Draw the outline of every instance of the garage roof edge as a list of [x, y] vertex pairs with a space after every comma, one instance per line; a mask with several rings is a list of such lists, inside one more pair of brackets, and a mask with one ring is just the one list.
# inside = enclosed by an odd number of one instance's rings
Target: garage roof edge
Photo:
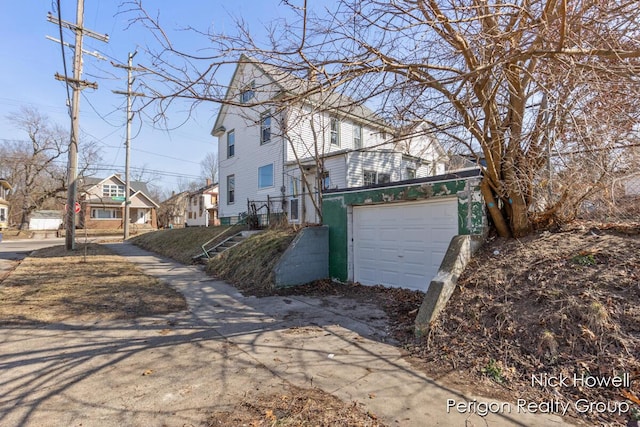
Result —
[[463, 179], [469, 179], [482, 176], [481, 169], [477, 168], [462, 170], [445, 174], [420, 178], [409, 180], [399, 181], [388, 183], [349, 188], [339, 189], [324, 190], [323, 195], [337, 194], [371, 190], [371, 189], [404, 187], [418, 184], [451, 181]]

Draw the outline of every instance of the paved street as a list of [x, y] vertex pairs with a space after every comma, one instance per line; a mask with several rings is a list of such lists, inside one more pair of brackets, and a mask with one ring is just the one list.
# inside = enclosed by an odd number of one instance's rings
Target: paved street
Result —
[[3, 240], [0, 244], [0, 278], [7, 271], [9, 271], [15, 265], [17, 261], [24, 259], [32, 251], [47, 247], [64, 244], [64, 238], [52, 238], [50, 239], [35, 239], [13, 240]]

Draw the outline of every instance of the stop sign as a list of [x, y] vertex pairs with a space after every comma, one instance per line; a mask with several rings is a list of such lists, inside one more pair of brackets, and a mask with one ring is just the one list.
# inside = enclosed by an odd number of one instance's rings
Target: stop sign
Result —
[[[75, 202], [74, 207], [74, 211], [77, 215], [78, 212], [79, 214], [81, 210], [81, 206], [79, 202]], [[66, 203], [64, 207], [65, 209], [66, 212], [68, 210], [68, 206]]]

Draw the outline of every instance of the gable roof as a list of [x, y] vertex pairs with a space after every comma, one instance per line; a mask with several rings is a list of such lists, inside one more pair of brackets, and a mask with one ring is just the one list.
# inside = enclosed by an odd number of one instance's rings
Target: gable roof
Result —
[[[126, 182], [117, 174], [113, 174], [105, 178], [101, 178], [87, 177], [83, 178], [83, 181], [86, 186], [82, 191], [84, 193], [110, 179], [118, 181], [123, 185], [126, 185]], [[149, 195], [149, 190], [147, 185], [145, 182], [137, 181], [130, 181], [130, 188], [132, 192], [129, 197], [131, 198], [134, 196], [141, 194], [145, 198], [152, 204], [157, 207], [159, 206]]]
[[187, 191], [181, 191], [183, 192], [176, 193], [174, 194], [170, 197], [160, 203], [160, 205], [162, 205], [181, 201], [181, 199], [185, 199], [189, 194], [189, 192]]
[[213, 184], [199, 188], [199, 189], [189, 192], [190, 197], [195, 195], [208, 193], [209, 192], [217, 188], [218, 187], [218, 183], [213, 183]]
[[[126, 185], [126, 182], [117, 174], [113, 174], [105, 178], [99, 178], [89, 177], [83, 178], [83, 182], [87, 185], [85, 191], [86, 191], [110, 179], [115, 179], [121, 182], [122, 185]], [[141, 191], [146, 194], [150, 192], [146, 183], [139, 181], [130, 181], [130, 188], [135, 192]]]
[[327, 92], [322, 85], [309, 79], [303, 79], [283, 70], [277, 66], [259, 61], [243, 54], [238, 62], [225, 96], [225, 103], [221, 106], [211, 132], [212, 136], [218, 136], [224, 131], [222, 126], [228, 107], [234, 104], [231, 100], [239, 86], [236, 80], [243, 68], [250, 64], [255, 67], [275, 85], [278, 90], [276, 97], [291, 102], [310, 103], [321, 108], [319, 111], [337, 111], [346, 116], [350, 116], [377, 126], [382, 127], [391, 132], [393, 128], [374, 112], [363, 104], [347, 96], [335, 91]]

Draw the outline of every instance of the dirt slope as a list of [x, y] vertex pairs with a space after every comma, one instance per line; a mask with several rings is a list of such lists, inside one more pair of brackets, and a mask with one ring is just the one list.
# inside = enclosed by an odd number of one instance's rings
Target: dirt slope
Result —
[[[521, 398], [534, 402], [554, 400], [570, 404], [568, 413], [585, 424], [622, 425], [640, 416], [640, 313], [640, 237], [634, 229], [623, 232], [590, 226], [557, 233], [546, 232], [518, 240], [495, 239], [480, 251], [460, 278], [458, 287], [445, 311], [424, 340], [411, 345], [412, 353], [433, 376], [458, 382], [478, 391], [509, 399]], [[560, 384], [556, 384], [554, 377], [567, 378]]]

